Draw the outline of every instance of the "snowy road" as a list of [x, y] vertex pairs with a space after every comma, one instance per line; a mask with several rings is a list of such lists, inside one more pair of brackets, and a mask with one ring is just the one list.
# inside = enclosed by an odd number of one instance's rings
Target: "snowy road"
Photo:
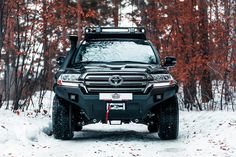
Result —
[[75, 133], [75, 138], [70, 141], [65, 141], [55, 140], [52, 136], [48, 136], [44, 133], [50, 131], [50, 118], [43, 116], [34, 117], [24, 115], [27, 113], [22, 113], [19, 115], [13, 114], [9, 111], [0, 110], [0, 156], [13, 157], [29, 157], [27, 156], [45, 157], [49, 156], [56, 157], [81, 157], [85, 156], [92, 157], [96, 156], [115, 157], [121, 157], [125, 156], [129, 157], [141, 156], [156, 157], [163, 156], [167, 157], [172, 156], [176, 157], [193, 156], [204, 156], [208, 157], [212, 156], [227, 157], [236, 157], [236, 112], [180, 112], [180, 134], [178, 140], [165, 141], [161, 141], [155, 133], [149, 133], [145, 125], [138, 125], [134, 124], [113, 126], [101, 124], [89, 125], [84, 127], [83, 131]]

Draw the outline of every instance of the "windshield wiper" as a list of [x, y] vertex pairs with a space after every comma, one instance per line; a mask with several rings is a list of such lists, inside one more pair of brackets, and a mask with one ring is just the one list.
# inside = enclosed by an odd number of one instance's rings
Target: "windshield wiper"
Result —
[[[108, 63], [127, 63], [140, 64], [150, 64], [150, 63], [136, 61], [112, 61]], [[152, 64], [154, 63], [151, 63], [151, 65]]]
[[80, 61], [82, 62], [78, 62], [71, 65], [71, 67], [79, 67], [92, 63], [106, 63], [108, 62], [96, 61]]

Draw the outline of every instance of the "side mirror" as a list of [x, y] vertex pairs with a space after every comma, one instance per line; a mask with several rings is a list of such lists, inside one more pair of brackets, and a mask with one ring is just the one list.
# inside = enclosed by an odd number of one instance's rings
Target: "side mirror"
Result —
[[65, 57], [63, 56], [61, 56], [56, 59], [57, 65], [61, 66], [64, 62], [65, 61]]
[[164, 61], [163, 66], [168, 67], [172, 67], [176, 65], [176, 61], [177, 62], [175, 57], [171, 56], [166, 56], [168, 57], [165, 57]]

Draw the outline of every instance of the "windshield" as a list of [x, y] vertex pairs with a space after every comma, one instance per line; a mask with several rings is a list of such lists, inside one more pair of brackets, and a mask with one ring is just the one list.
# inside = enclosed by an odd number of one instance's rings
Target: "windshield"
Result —
[[79, 50], [76, 55], [74, 60], [74, 64], [82, 62], [131, 62], [142, 63], [153, 64], [158, 63], [157, 59], [151, 46], [147, 41], [139, 40], [133, 41], [118, 41], [105, 40], [101, 41], [87, 41], [83, 42]]

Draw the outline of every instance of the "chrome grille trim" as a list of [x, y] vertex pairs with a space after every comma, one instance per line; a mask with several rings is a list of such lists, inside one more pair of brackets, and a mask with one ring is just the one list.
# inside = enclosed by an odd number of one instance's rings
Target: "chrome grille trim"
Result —
[[[143, 93], [147, 85], [148, 81], [147, 82], [147, 77], [145, 73], [88, 73], [84, 78], [85, 81], [84, 82], [87, 89], [89, 93], [111, 92], [126, 92], [139, 93]], [[123, 83], [119, 86], [115, 87], [110, 84], [109, 82], [109, 78], [114, 75], [120, 75], [123, 79]]]
[[[102, 87], [100, 86], [104, 87], [108, 87], [111, 86], [108, 81], [95, 81], [97, 82], [93, 81], [85, 81], [85, 85], [88, 86]], [[147, 83], [146, 82], [136, 81], [128, 81], [130, 82], [125, 81], [127, 82], [123, 82], [121, 86], [120, 84], [120, 87], [127, 86], [133, 86], [131, 87], [136, 86], [146, 86]]]
[[[85, 80], [92, 80], [96, 81], [103, 80], [105, 81], [109, 79], [113, 74], [103, 75], [90, 75], [88, 74], [85, 78]], [[131, 80], [135, 81], [142, 80], [140, 81], [145, 80], [146, 80], [146, 76], [144, 75], [142, 76], [141, 74], [140, 76], [136, 75], [121, 75], [121, 76], [124, 80], [128, 80], [132, 81]]]

